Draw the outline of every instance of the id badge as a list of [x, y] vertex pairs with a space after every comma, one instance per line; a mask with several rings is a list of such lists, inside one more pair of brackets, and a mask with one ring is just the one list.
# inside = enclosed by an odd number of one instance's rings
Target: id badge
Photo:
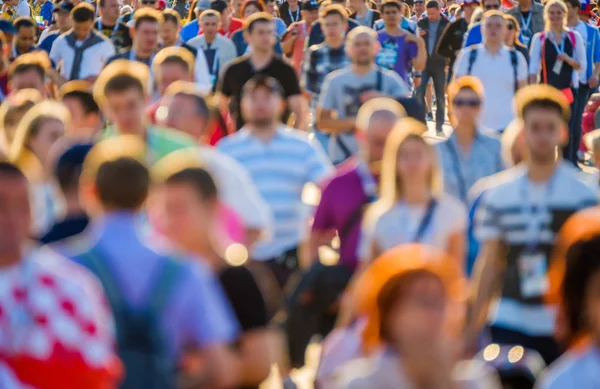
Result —
[[548, 273], [546, 258], [542, 253], [536, 252], [526, 252], [521, 255], [518, 264], [519, 270], [521, 295], [525, 298], [533, 298], [540, 297], [547, 291], [549, 284], [547, 274]]
[[531, 39], [531, 37], [525, 35], [521, 35], [521, 39], [524, 46], [528, 47], [530, 43]]
[[555, 74], [559, 75], [561, 71], [563, 65], [563, 61], [561, 60], [556, 60], [555, 64], [554, 65], [552, 70]]

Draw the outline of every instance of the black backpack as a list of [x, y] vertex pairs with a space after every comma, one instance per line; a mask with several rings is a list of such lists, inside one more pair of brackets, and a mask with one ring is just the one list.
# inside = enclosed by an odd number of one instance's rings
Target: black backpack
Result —
[[78, 262], [86, 267], [98, 277], [103, 286], [114, 316], [116, 328], [118, 354], [125, 368], [125, 377], [120, 386], [124, 389], [174, 389], [176, 384], [176, 363], [168, 352], [167, 346], [160, 327], [160, 321], [182, 268], [181, 264], [175, 260], [167, 258], [160, 264], [152, 277], [146, 299], [147, 303], [140, 307], [132, 307], [124, 301], [123, 294], [118, 286], [117, 281], [100, 250], [96, 247], [84, 254], [78, 255]]
[[[517, 53], [515, 49], [511, 48], [509, 52], [510, 52], [510, 56], [511, 64], [513, 69], [514, 85], [515, 94], [518, 89], [518, 60]], [[471, 75], [473, 67], [478, 55], [479, 48], [480, 47], [476, 46], [471, 49], [469, 53], [468, 67], [467, 71], [467, 75]]]

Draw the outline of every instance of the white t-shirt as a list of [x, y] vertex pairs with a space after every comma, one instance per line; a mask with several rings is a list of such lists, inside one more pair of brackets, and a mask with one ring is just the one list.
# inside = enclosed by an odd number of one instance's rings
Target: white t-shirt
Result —
[[[93, 76], [97, 76], [104, 67], [109, 58], [115, 55], [116, 51], [114, 46], [110, 39], [106, 38], [100, 43], [98, 43], [84, 50], [79, 75], [80, 80]], [[49, 55], [51, 60], [60, 68], [60, 72], [62, 77], [69, 81], [74, 62], [75, 52], [67, 41], [66, 37], [69, 33], [66, 33], [57, 38], [54, 42]]]
[[31, 9], [27, 1], [25, 0], [20, 0], [15, 8], [16, 12], [16, 17], [31, 17]]
[[[588, 39], [588, 34], [585, 22], [579, 21], [572, 29], [580, 34], [582, 38], [583, 42], [587, 43]], [[588, 82], [587, 71], [587, 65], [586, 67], [582, 67], [582, 69], [578, 72], [579, 74], [579, 79], [580, 83], [586, 83]]]
[[[494, 130], [504, 130], [516, 116], [511, 102], [515, 94], [514, 85], [514, 70], [511, 61], [510, 49], [503, 45], [498, 54], [493, 54], [487, 51], [482, 44], [463, 49], [460, 53], [456, 61], [454, 69], [455, 77], [468, 75], [469, 60], [471, 51], [478, 50], [477, 56], [472, 67], [471, 75], [477, 78], [482, 82], [484, 89], [484, 98], [480, 121], [481, 126]], [[526, 81], [528, 76], [526, 60], [520, 52], [516, 52], [517, 56], [517, 81]]]
[[[385, 251], [393, 248], [398, 245], [414, 242], [418, 230], [428, 210], [429, 205], [413, 206], [409, 205], [404, 202], [399, 202], [381, 215], [368, 226], [363, 228], [359, 249], [359, 256], [361, 260], [369, 260], [372, 243], [376, 243], [380, 250]], [[419, 242], [436, 247], [444, 251], [448, 250], [448, 239], [453, 233], [467, 231], [467, 209], [461, 202], [449, 195], [444, 194], [437, 197], [437, 202], [430, 219]]]
[[[540, 73], [542, 64], [542, 33], [536, 33], [532, 40], [530, 52], [529, 73], [531, 75], [537, 75]], [[587, 69], [586, 44], [581, 35], [576, 31], [574, 31], [575, 39], [575, 48], [572, 57], [581, 64], [582, 69]], [[572, 85], [579, 86], [579, 73], [574, 71], [572, 77]], [[547, 39], [553, 40], [552, 35], [545, 34]], [[548, 44], [552, 44], [549, 41]]]

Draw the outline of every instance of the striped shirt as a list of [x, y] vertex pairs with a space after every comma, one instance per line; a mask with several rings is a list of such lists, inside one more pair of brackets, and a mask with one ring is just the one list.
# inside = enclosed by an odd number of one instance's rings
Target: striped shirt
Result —
[[436, 147], [443, 172], [443, 176], [444, 188], [446, 192], [460, 200], [466, 204], [468, 194], [473, 185], [481, 178], [495, 174], [503, 170], [504, 166], [502, 161], [500, 140], [492, 134], [488, 132], [478, 131], [472, 144], [467, 154], [463, 153], [457, 141], [454, 133], [446, 140], [437, 144]]
[[231, 156], [247, 169], [260, 194], [272, 210], [275, 222], [272, 240], [255, 245], [252, 252], [252, 258], [256, 260], [266, 260], [274, 258], [293, 248], [297, 247], [301, 239], [301, 234], [305, 229], [303, 225], [304, 217], [301, 196], [305, 184], [309, 182], [316, 183], [333, 172], [333, 168], [321, 147], [310, 143], [304, 134], [282, 125], [270, 141], [266, 142], [253, 135], [249, 129], [244, 128], [220, 141], [217, 146], [223, 152]]
[[345, 52], [344, 45], [335, 49], [330, 48], [326, 42], [321, 44], [312, 46], [306, 52], [301, 75], [301, 86], [315, 95], [320, 95], [321, 87], [326, 76], [330, 73], [348, 66], [351, 62]]
[[537, 383], [536, 389], [591, 389], [600, 387], [600, 350], [596, 345], [591, 345], [587, 349], [581, 350], [571, 350], [565, 354], [543, 374]]
[[597, 195], [586, 184], [579, 180], [577, 174], [571, 166], [561, 163], [557, 167], [552, 178], [545, 183], [534, 183], [528, 179], [527, 169], [515, 168], [508, 173], [514, 176], [483, 194], [476, 218], [475, 236], [482, 243], [492, 240], [499, 240], [506, 250], [506, 265], [501, 296], [490, 313], [490, 322], [495, 326], [533, 336], [552, 336], [554, 328], [555, 307], [543, 305], [543, 295], [547, 288], [547, 277], [548, 261], [553, 250], [556, 234], [568, 218], [577, 211], [597, 204]]

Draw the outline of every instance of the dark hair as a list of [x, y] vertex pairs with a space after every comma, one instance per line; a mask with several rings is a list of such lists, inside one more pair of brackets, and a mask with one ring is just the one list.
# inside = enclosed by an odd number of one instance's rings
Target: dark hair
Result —
[[249, 6], [253, 6], [260, 10], [259, 11], [259, 12], [263, 12], [265, 11], [265, 7], [263, 2], [259, 0], [249, 0], [244, 2], [239, 13], [243, 16], [247, 7]]
[[413, 284], [417, 280], [426, 277], [439, 278], [436, 274], [424, 269], [415, 269], [397, 275], [388, 280], [381, 289], [377, 297], [377, 305], [380, 317], [379, 324], [380, 322], [379, 335], [381, 340], [387, 343], [394, 343], [393, 335], [390, 333], [388, 323], [399, 301], [405, 298], [407, 291]]
[[542, 109], [555, 111], [561, 116], [565, 115], [562, 105], [557, 101], [553, 99], [547, 98], [539, 98], [537, 99], [533, 99], [525, 104], [522, 108], [522, 117], [526, 116], [528, 111], [532, 109]]
[[14, 26], [17, 33], [19, 32], [21, 28], [34, 28], [34, 30], [37, 26], [35, 22], [31, 18], [27, 17], [20, 17], [16, 19], [15, 19], [13, 23], [13, 27]]
[[134, 20], [134, 26], [137, 30], [142, 23], [147, 22], [162, 24], [164, 20], [163, 16], [160, 11], [150, 8], [143, 8], [136, 11], [133, 16]]
[[15, 165], [9, 162], [4, 161], [0, 161], [0, 178], [26, 179], [26, 177], [22, 171]]
[[168, 177], [165, 181], [166, 184], [185, 184], [190, 185], [200, 198], [205, 201], [213, 201], [217, 199], [218, 191], [215, 181], [209, 172], [202, 168], [195, 167], [193, 168], [186, 168]]
[[241, 97], [244, 98], [248, 94], [253, 92], [259, 89], [266, 89], [272, 93], [276, 94], [282, 98], [284, 94], [280, 83], [274, 78], [268, 75], [264, 74], [258, 74], [245, 83], [242, 89]]
[[323, 18], [333, 15], [337, 15], [341, 17], [344, 22], [347, 22], [348, 18], [348, 14], [345, 8], [342, 6], [338, 4], [333, 4], [326, 6], [322, 12], [321, 13], [320, 17]]
[[59, 157], [54, 170], [54, 174], [61, 190], [64, 193], [78, 190], [79, 180], [83, 168], [83, 164], [86, 156], [92, 148], [93, 144], [82, 144], [80, 145], [76, 145], [68, 149]]
[[586, 315], [586, 294], [591, 281], [600, 271], [600, 258], [598, 254], [600, 251], [600, 235], [596, 235], [585, 240], [579, 241], [572, 245], [567, 252], [565, 272], [561, 290], [565, 312], [567, 319], [567, 323], [571, 336], [577, 336], [583, 331], [587, 330]]
[[75, 23], [86, 22], [95, 20], [95, 10], [93, 6], [87, 3], [83, 2], [74, 7], [70, 14], [72, 19]]
[[180, 25], [180, 20], [179, 15], [176, 10], [170, 9], [166, 9], [162, 11], [162, 14], [164, 22], [171, 22], [175, 24], [176, 25]]
[[395, 0], [385, 0], [381, 5], [381, 7], [380, 12], [383, 13], [387, 7], [394, 7], [398, 9], [400, 11], [402, 11], [402, 5], [399, 1]]
[[138, 210], [146, 200], [150, 185], [150, 175], [148, 170], [142, 163], [131, 157], [122, 157], [114, 160], [103, 162], [99, 167], [95, 179], [95, 183], [97, 191], [98, 197], [103, 206], [123, 210]]
[[191, 99], [195, 102], [194, 103], [196, 114], [208, 118], [210, 115], [210, 110], [205, 98], [199, 93], [189, 93], [185, 91], [176, 92], [173, 96], [180, 96]]
[[63, 102], [66, 99], [75, 99], [82, 106], [83, 110], [86, 115], [91, 114], [96, 114], [100, 115], [100, 109], [98, 105], [95, 100], [91, 91], [83, 90], [72, 90], [63, 94], [62, 98]]
[[247, 29], [248, 33], [252, 33], [254, 27], [257, 23], [261, 23], [272, 24], [272, 16], [263, 12], [259, 12], [259, 13], [251, 15], [246, 21], [245, 28]]
[[114, 76], [108, 80], [104, 86], [103, 91], [106, 96], [112, 93], [121, 93], [131, 89], [134, 89], [139, 92], [141, 96], [145, 96], [144, 87], [141, 80], [137, 78], [132, 75], [124, 73], [119, 73]]
[[580, 0], [564, 0], [566, 4], [569, 4], [574, 8], [578, 10], [580, 9], [581, 5], [581, 4]]
[[45, 80], [46, 73], [45, 69], [41, 63], [31, 62], [24, 62], [20, 63], [15, 61], [9, 70], [9, 79], [11, 79], [18, 75], [32, 71], [38, 74], [41, 79]]
[[440, 7], [440, 6], [437, 0], [428, 0], [426, 3], [426, 8], [432, 8], [439, 9]]

